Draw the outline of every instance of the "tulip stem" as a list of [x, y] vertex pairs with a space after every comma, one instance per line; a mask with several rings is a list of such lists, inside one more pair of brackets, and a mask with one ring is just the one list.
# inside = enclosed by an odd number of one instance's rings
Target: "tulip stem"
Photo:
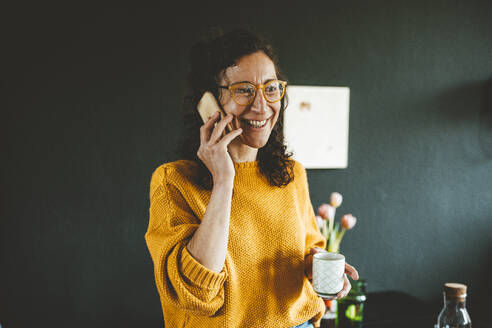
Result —
[[333, 217], [331, 218], [329, 218], [329, 234], [330, 236], [333, 230], [333, 226], [336, 212], [336, 208], [334, 208], [333, 213]]
[[344, 228], [343, 227], [341, 231], [338, 235], [336, 239], [336, 243], [339, 244], [340, 244], [341, 241], [345, 233], [346, 229]]

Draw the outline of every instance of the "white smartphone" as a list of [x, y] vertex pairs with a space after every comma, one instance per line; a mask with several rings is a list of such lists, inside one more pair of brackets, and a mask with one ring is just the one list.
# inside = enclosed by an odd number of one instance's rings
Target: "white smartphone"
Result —
[[[200, 115], [204, 123], [208, 121], [213, 114], [218, 111], [220, 115], [221, 120], [225, 115], [224, 111], [220, 108], [215, 98], [211, 92], [207, 91], [203, 95], [198, 104], [197, 108]], [[227, 133], [231, 132], [232, 130], [230, 123], [228, 123], [225, 130], [227, 131]]]

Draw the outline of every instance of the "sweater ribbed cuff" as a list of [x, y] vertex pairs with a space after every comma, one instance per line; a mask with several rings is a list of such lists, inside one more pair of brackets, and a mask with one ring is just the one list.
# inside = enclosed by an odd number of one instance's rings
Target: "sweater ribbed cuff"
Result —
[[182, 249], [181, 267], [182, 273], [194, 284], [200, 287], [213, 290], [218, 289], [223, 283], [227, 277], [227, 273], [224, 267], [220, 273], [218, 273], [205, 267], [195, 259], [193, 257], [189, 252], [186, 246]]

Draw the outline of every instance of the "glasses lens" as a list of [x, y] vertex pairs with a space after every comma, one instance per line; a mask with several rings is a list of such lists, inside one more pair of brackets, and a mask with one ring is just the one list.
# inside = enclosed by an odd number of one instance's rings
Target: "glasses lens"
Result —
[[275, 102], [280, 100], [283, 96], [285, 91], [284, 89], [284, 85], [278, 80], [273, 80], [269, 82], [264, 86], [264, 92], [266, 100], [270, 102]]
[[252, 84], [248, 83], [237, 83], [239, 84], [234, 84], [232, 90], [232, 95], [237, 103], [241, 105], [248, 105], [254, 99], [256, 91], [255, 87]]

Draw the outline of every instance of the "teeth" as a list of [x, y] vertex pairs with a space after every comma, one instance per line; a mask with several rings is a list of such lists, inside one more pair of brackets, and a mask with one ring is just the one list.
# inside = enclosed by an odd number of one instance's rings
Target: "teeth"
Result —
[[263, 126], [266, 122], [266, 120], [261, 121], [257, 121], [249, 120], [247, 122], [251, 125], [255, 127], [259, 127]]

